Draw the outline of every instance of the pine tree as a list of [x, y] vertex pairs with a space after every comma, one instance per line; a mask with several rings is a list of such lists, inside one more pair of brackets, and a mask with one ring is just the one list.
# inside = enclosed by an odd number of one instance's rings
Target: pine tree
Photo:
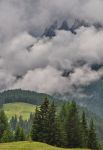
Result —
[[20, 141], [20, 137], [21, 129], [19, 125], [17, 125], [15, 132], [15, 141]]
[[64, 103], [62, 106], [58, 117], [59, 121], [59, 126], [61, 131], [62, 141], [62, 147], [66, 147], [67, 143], [66, 133], [65, 126], [67, 119], [68, 113], [70, 112], [68, 112], [70, 107], [70, 103], [68, 102], [69, 103]]
[[33, 120], [31, 131], [31, 139], [34, 141], [42, 141], [41, 138], [42, 122], [42, 120], [40, 111], [36, 106], [35, 114]]
[[17, 124], [18, 120], [17, 121], [17, 116], [15, 115], [14, 117], [13, 115], [10, 121], [10, 125], [13, 131], [16, 129]]
[[40, 111], [39, 114], [40, 112], [41, 121], [41, 123], [40, 121], [42, 128], [41, 126], [41, 131], [39, 132], [40, 140], [45, 143], [48, 143], [48, 136], [49, 132], [48, 128], [49, 124], [49, 101], [47, 97], [46, 97], [43, 103], [40, 107]]
[[20, 114], [19, 120], [19, 124], [22, 128], [23, 127], [24, 121], [23, 122], [23, 118]]
[[80, 127], [80, 120], [79, 119], [77, 107], [75, 102], [73, 102], [72, 101], [71, 106], [69, 110], [68, 118], [67, 119], [65, 128], [67, 136], [67, 146], [71, 148], [74, 148], [81, 147], [81, 142]]
[[17, 125], [15, 133], [15, 141], [25, 141], [25, 136], [23, 128], [18, 125]]
[[39, 141], [53, 145], [60, 145], [61, 141], [60, 134], [60, 130], [59, 125], [57, 121], [56, 114], [56, 108], [54, 104], [54, 101], [51, 105], [49, 102], [47, 98], [46, 97], [43, 103], [40, 107], [40, 109], [36, 108], [35, 116], [34, 117], [32, 126], [31, 135], [32, 140], [37, 141]]
[[21, 128], [20, 135], [20, 141], [25, 141], [26, 138], [24, 132], [23, 128]]
[[90, 125], [88, 136], [88, 148], [95, 150], [99, 150], [98, 140], [97, 139], [95, 128], [93, 120], [91, 118]]
[[2, 137], [1, 142], [5, 143], [7, 142], [11, 142], [15, 139], [14, 138], [12, 131], [9, 130], [11, 129], [6, 129], [8, 130], [5, 130]]
[[85, 112], [82, 113], [81, 124], [81, 130], [82, 142], [82, 146], [83, 148], [87, 148], [88, 136], [88, 127], [86, 118], [85, 113]]
[[4, 132], [8, 127], [8, 121], [6, 116], [3, 110], [0, 110], [0, 142], [2, 137], [3, 137]]
[[66, 105], [66, 104], [65, 102], [62, 106], [61, 110], [59, 114], [60, 119], [61, 123], [65, 123], [67, 114]]
[[41, 105], [39, 111], [37, 108], [35, 115], [33, 124], [32, 129], [32, 139], [35, 140], [46, 143], [48, 143], [48, 138], [49, 132], [48, 128], [49, 124], [49, 101], [47, 97], [46, 97], [44, 101]]
[[47, 143], [53, 145], [57, 146], [61, 146], [63, 144], [62, 139], [62, 137], [60, 125], [58, 120], [56, 116], [56, 107], [53, 101], [52, 103], [49, 107], [49, 113], [48, 116], [49, 114], [48, 118], [49, 116], [48, 120], [49, 122], [47, 129], [48, 127], [48, 131], [49, 135], [48, 133], [48, 139]]
[[48, 142], [47, 140], [48, 144], [55, 145], [56, 140], [55, 137], [56, 123], [56, 122], [55, 118], [56, 120], [55, 115], [55, 111], [56, 113], [54, 102], [53, 102], [49, 108], [48, 113], [48, 128], [47, 126], [48, 130]]
[[15, 132], [15, 141], [19, 141], [20, 137], [19, 138], [20, 134], [20, 128], [21, 127], [17, 126]]

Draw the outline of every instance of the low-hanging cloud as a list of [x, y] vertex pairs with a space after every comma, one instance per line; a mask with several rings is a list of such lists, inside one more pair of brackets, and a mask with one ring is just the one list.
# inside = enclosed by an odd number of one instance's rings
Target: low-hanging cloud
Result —
[[8, 40], [20, 33], [24, 31], [28, 31], [29, 32], [34, 33], [34, 35], [41, 35], [45, 28], [52, 24], [56, 19], [58, 22], [62, 22], [63, 20], [67, 20], [69, 24], [70, 23], [74, 20], [76, 19], [85, 20], [86, 22], [95, 23], [101, 23], [103, 26], [103, 1], [101, 0], [86, 0], [88, 1], [82, 0], [56, 0], [58, 1], [52, 0], [53, 1], [45, 0], [20, 0], [22, 1], [14, 0], [1, 0], [0, 3], [0, 39], [3, 41]]
[[[0, 0], [0, 11], [1, 9], [0, 18], [0, 90], [12, 88], [19, 88], [33, 90], [40, 92], [43, 92], [51, 94], [59, 93], [62, 94], [70, 92], [73, 92], [75, 87], [77, 88], [90, 84], [90, 83], [100, 79], [103, 75], [103, 68], [96, 70], [94, 70], [90, 67], [94, 64], [103, 64], [103, 29], [98, 30], [92, 25], [96, 23], [103, 25], [103, 0], [71, 0], [63, 0], [52, 1], [46, 0], [20, 0], [22, 1], [14, 0]], [[73, 23], [75, 19], [79, 19], [91, 24], [91, 27], [81, 27], [76, 30], [76, 35], [69, 31], [59, 30], [56, 31], [56, 36], [52, 38], [42, 37], [41, 36], [46, 28], [53, 24], [57, 20], [59, 26], [65, 20], [67, 20], [69, 25]], [[63, 76], [64, 71], [68, 71], [69, 73], [67, 77]]]
[[[57, 31], [56, 35], [55, 37], [51, 39], [47, 38], [35, 38], [29, 35], [28, 33], [24, 33], [13, 40], [12, 41], [10, 45], [8, 43], [7, 48], [9, 47], [9, 55], [6, 49], [5, 51], [4, 60], [2, 61], [2, 65], [5, 69], [7, 71], [13, 76], [22, 76], [22, 78], [21, 78], [15, 82], [14, 82], [10, 88], [18, 88], [34, 90], [40, 92], [45, 92], [50, 94], [59, 93], [65, 93], [70, 92], [74, 90], [74, 86], [79, 87], [82, 85], [84, 86], [90, 84], [90, 83], [100, 79], [103, 75], [103, 70], [102, 68], [96, 71], [91, 69], [91, 65], [94, 64], [103, 64], [103, 50], [102, 52], [103, 45], [102, 47], [103, 39], [103, 31], [97, 31], [94, 27], [86, 28], [83, 27], [78, 30], [77, 31], [77, 35], [72, 34], [71, 32], [65, 31]], [[68, 77], [61, 76], [65, 70], [74, 70], [70, 73]], [[78, 63], [79, 61], [85, 61], [85, 62], [82, 66]]]

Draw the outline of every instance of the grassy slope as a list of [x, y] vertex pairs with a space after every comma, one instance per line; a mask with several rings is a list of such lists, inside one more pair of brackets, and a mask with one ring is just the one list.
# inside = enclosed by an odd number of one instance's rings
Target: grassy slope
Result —
[[[49, 146], [49, 145], [37, 142], [14, 142], [12, 143], [0, 144], [0, 150], [15, 150], [13, 149], [18, 150], [71, 150], [71, 149], [66, 149], [58, 148], [51, 146]], [[75, 149], [76, 150], [87, 150], [85, 149]], [[72, 150], [75, 150], [73, 149]]]
[[4, 110], [9, 120], [12, 116], [17, 115], [19, 117], [21, 114], [23, 117], [23, 119], [28, 119], [29, 116], [31, 112], [35, 112], [35, 105], [24, 103], [8, 103], [10, 104], [6, 104], [2, 107], [4, 107]]

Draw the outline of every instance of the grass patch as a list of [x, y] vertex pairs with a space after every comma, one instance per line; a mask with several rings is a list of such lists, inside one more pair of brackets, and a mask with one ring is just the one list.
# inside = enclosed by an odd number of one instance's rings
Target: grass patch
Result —
[[88, 150], [86, 149], [67, 149], [59, 148], [47, 145], [48, 144], [45, 144], [37, 142], [14, 142], [12, 143], [8, 143], [0, 144], [0, 150], [15, 150], [13, 149], [18, 150]]
[[5, 105], [3, 107], [6, 114], [9, 120], [12, 116], [17, 115], [18, 118], [21, 114], [22, 115], [24, 120], [29, 118], [31, 112], [35, 112], [35, 110], [36, 106], [31, 104], [25, 103], [11, 103], [7, 104], [3, 104]]

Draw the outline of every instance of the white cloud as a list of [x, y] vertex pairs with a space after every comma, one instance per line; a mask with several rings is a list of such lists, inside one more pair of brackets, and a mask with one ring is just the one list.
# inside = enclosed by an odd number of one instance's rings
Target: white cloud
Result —
[[49, 93], [47, 94], [62, 93], [67, 92], [68, 88], [67, 90], [68, 83], [68, 79], [61, 76], [62, 72], [55, 69], [49, 66], [43, 69], [36, 69], [32, 71], [30, 71], [25, 75], [23, 79], [21, 79], [15, 84], [13, 88], [18, 88], [27, 89], [25, 90], [29, 89], [40, 92]]
[[[73, 87], [74, 83], [77, 86], [89, 84], [94, 81], [100, 79], [103, 74], [101, 69], [94, 72], [90, 67], [90, 65], [95, 63], [99, 64], [103, 64], [103, 29], [97, 31], [93, 26], [86, 28], [82, 27], [77, 30], [77, 34], [75, 35], [68, 31], [56, 31], [56, 36], [52, 39], [36, 37], [32, 37], [29, 33], [31, 32], [35, 35], [41, 35], [46, 27], [50, 26], [56, 19], [60, 23], [66, 19], [70, 25], [72, 21], [76, 19], [84, 20], [91, 23], [101, 23], [103, 26], [103, 0], [71, 0], [59, 0], [55, 1], [43, 0], [24, 0], [20, 1], [16, 0], [1, 0], [0, 3], [0, 53], [0, 71], [1, 75], [0, 89], [13, 88], [19, 88], [30, 89], [51, 94], [56, 92], [60, 93], [64, 93], [70, 91]], [[73, 70], [69, 77], [67, 78], [61, 76], [64, 70]], [[84, 61], [85, 65], [80, 66], [79, 61]], [[16, 76], [22, 76], [23, 78], [16, 80]]]

